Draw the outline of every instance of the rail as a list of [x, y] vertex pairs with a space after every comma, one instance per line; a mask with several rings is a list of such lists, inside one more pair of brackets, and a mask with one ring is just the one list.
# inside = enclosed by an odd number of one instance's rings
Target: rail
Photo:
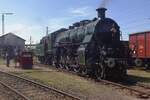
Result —
[[[0, 73], [4, 73], [3, 74], [11, 76], [25, 81], [40, 87], [53, 91], [64, 96], [64, 97], [68, 97], [72, 99], [73, 100], [80, 100], [82, 99], [75, 96], [60, 90], [54, 88], [40, 83], [38, 82], [36, 82], [32, 80], [26, 78], [16, 75], [2, 71], [0, 71]], [[20, 94], [15, 90], [10, 87], [6, 85], [4, 86], [10, 89], [16, 93], [20, 95], [26, 99], [24, 100], [30, 100], [28, 98], [20, 93]], [[5, 85], [2, 83], [1, 83], [1, 84]]]

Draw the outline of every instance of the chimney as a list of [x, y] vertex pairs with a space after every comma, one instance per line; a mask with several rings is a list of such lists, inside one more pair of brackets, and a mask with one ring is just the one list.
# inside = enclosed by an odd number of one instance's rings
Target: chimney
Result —
[[104, 8], [99, 8], [95, 10], [98, 12], [98, 18], [101, 18], [102, 20], [105, 19], [105, 11], [108, 9]]

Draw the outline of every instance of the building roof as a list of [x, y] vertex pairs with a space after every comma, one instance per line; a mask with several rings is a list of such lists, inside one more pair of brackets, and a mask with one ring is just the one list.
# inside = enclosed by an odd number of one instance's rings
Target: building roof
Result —
[[8, 33], [4, 35], [3, 34], [0, 38], [6, 37], [6, 36], [11, 34], [12, 35], [22, 40], [26, 41], [26, 40], [18, 36], [13, 33], [9, 32], [11, 33]]

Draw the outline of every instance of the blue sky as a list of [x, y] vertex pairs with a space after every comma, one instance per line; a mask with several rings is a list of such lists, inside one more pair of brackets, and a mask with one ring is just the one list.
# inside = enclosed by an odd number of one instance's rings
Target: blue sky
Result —
[[[44, 27], [49, 26], [49, 31], [51, 32], [58, 29], [63, 27], [67, 27], [73, 23], [77, 21], [79, 21], [83, 19], [92, 19], [97, 16], [95, 9], [100, 6], [102, 0], [0, 0], [0, 13], [8, 12], [12, 12], [15, 14], [5, 16], [5, 29], [6, 33], [9, 32], [13, 32], [18, 35], [25, 39], [29, 42], [29, 37], [32, 36], [33, 40], [34, 43], [39, 42], [40, 38], [45, 35], [46, 28]], [[150, 1], [148, 0], [105, 0], [110, 2], [109, 3], [105, 5], [108, 10], [107, 13], [107, 17], [113, 18], [113, 19], [117, 21], [121, 28], [122, 33], [124, 39], [128, 39], [128, 34], [135, 32], [141, 31], [150, 30], [150, 11], [149, 13], [150, 5]], [[0, 33], [1, 31], [1, 24], [0, 25]], [[1, 23], [1, 19], [0, 22]]]

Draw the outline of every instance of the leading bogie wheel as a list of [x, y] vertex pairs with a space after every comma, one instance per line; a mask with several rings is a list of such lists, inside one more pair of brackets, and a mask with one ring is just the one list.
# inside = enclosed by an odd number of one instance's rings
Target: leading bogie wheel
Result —
[[143, 63], [142, 59], [135, 59], [135, 61], [134, 61], [136, 66], [139, 67], [140, 67], [144, 64]]

